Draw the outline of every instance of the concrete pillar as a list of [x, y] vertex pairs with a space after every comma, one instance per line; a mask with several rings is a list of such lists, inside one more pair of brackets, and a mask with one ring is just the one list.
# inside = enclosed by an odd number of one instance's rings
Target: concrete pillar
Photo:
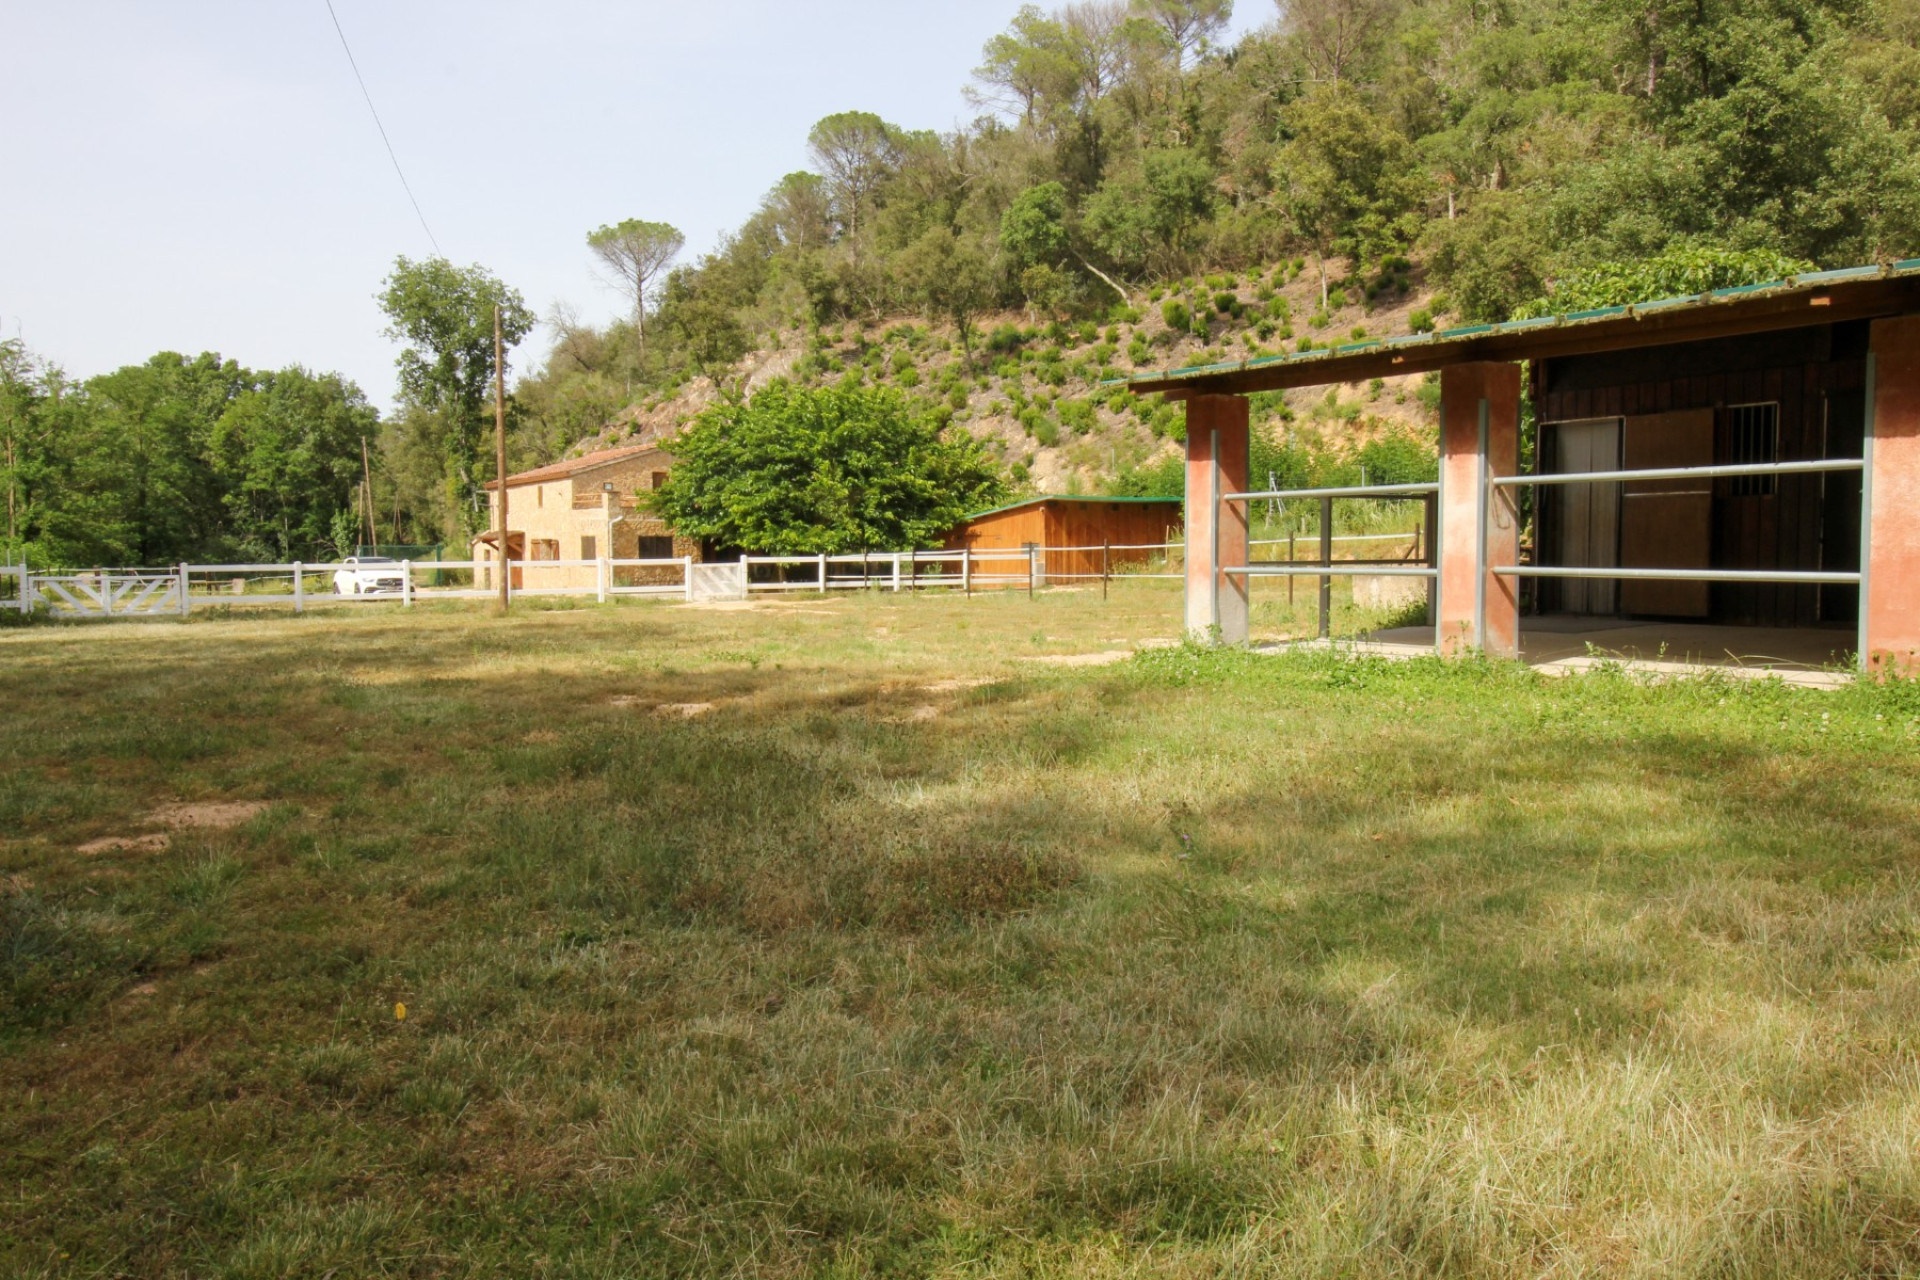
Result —
[[1439, 578], [1436, 636], [1440, 653], [1451, 656], [1478, 649], [1492, 657], [1512, 659], [1519, 656], [1518, 580], [1489, 573], [1490, 566], [1517, 563], [1519, 526], [1513, 489], [1488, 491], [1485, 481], [1491, 476], [1517, 473], [1520, 382], [1520, 368], [1515, 364], [1481, 362], [1456, 365], [1443, 369], [1440, 482], [1437, 538]]
[[1861, 652], [1867, 669], [1876, 674], [1920, 674], [1920, 314], [1875, 321], [1871, 328], [1866, 455], [1867, 460], [1862, 563], [1866, 572], [1861, 593]]
[[1221, 504], [1220, 494], [1248, 491], [1250, 402], [1242, 396], [1198, 396], [1186, 401], [1187, 438], [1186, 501], [1186, 628], [1189, 635], [1202, 640], [1216, 635], [1221, 644], [1245, 644], [1249, 636], [1248, 578], [1223, 574], [1220, 569], [1248, 565], [1248, 503]]

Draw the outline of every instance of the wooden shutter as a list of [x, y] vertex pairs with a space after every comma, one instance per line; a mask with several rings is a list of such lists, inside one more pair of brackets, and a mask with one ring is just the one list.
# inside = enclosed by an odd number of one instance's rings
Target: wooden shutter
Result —
[[[1620, 561], [1623, 567], [1708, 569], [1711, 565], [1713, 496], [1710, 480], [1634, 481], [1623, 486]], [[1714, 458], [1714, 410], [1707, 409], [1624, 418], [1622, 447], [1625, 470], [1711, 466]], [[1710, 584], [1702, 581], [1623, 581], [1620, 607], [1627, 614], [1704, 618], [1710, 614]]]

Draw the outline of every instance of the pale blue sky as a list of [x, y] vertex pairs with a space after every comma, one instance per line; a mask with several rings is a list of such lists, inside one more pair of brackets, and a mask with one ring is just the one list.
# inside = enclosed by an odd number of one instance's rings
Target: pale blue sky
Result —
[[[394, 351], [372, 298], [395, 255], [432, 252], [384, 152], [321, 0], [0, 0], [0, 121], [0, 331], [85, 377], [163, 350], [215, 350], [258, 369], [296, 362], [349, 374], [383, 407], [391, 401]], [[670, 221], [687, 233], [690, 257], [744, 220], [775, 179], [805, 164], [804, 139], [811, 122], [836, 110], [871, 109], [906, 127], [949, 130], [973, 114], [961, 94], [984, 42], [1015, 15], [1018, 0], [631, 1], [337, 0], [333, 3], [435, 237], [453, 261], [488, 265], [544, 312], [559, 301], [598, 321], [620, 312], [620, 300], [597, 281], [582, 238], [592, 226], [630, 216]], [[1272, 20], [1272, 0], [1240, 0], [1237, 31]], [[544, 331], [522, 347], [516, 363], [529, 366], [549, 342]]]

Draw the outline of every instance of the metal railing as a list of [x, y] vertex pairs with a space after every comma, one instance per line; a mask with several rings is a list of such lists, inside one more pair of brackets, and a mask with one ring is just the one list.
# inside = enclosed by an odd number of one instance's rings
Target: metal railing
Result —
[[[1503, 577], [1546, 579], [1638, 581], [1675, 581], [1779, 585], [1862, 585], [1866, 578], [1860, 571], [1752, 570], [1678, 566], [1577, 566], [1494, 565], [1488, 571]], [[1767, 463], [1735, 464], [1597, 472], [1570, 472], [1488, 478], [1487, 489], [1588, 484], [1702, 480], [1726, 478], [1864, 472], [1865, 459], [1828, 459]]]

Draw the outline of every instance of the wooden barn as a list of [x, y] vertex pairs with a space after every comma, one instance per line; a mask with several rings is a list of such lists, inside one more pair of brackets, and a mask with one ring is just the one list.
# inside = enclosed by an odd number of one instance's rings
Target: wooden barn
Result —
[[[1155, 557], [1165, 555], [1164, 544], [1180, 541], [1184, 505], [1181, 499], [1053, 496], [1043, 496], [971, 516], [947, 537], [946, 549], [979, 552], [1007, 551], [1024, 554], [1031, 547], [1039, 557], [1035, 571], [1043, 581], [1101, 576], [1109, 568], [1144, 564]], [[1001, 571], [988, 568], [989, 576]]]

